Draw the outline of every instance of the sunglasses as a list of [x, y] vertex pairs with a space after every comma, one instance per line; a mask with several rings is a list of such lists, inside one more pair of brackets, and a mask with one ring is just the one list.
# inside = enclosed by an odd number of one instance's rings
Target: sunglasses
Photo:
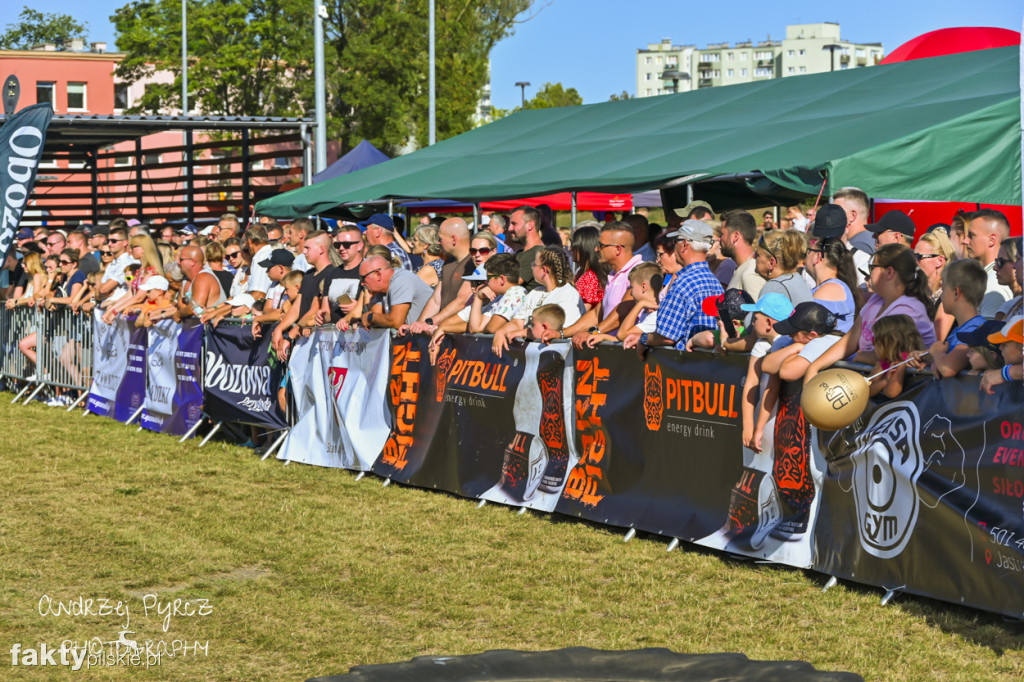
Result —
[[230, 259], [234, 259], [235, 258], [240, 257], [241, 253], [239, 252], [234, 252], [230, 253], [225, 253], [226, 258]]
[[351, 248], [362, 242], [360, 241], [339, 241], [334, 242], [336, 248], [340, 248], [347, 249]]
[[613, 244], [608, 244], [599, 242], [599, 248], [602, 249], [610, 247], [617, 247], [621, 245]]
[[112, 255], [112, 253], [108, 250], [102, 250], [100, 251], [101, 257], [113, 256]]
[[776, 252], [768, 246], [766, 241], [763, 235], [759, 239], [758, 248], [767, 251], [771, 257], [778, 259]]
[[994, 265], [996, 270], [1000, 269], [1009, 264], [1015, 263], [1010, 259], [1005, 259], [1000, 257], [994, 258]]
[[915, 253], [915, 259], [919, 262], [929, 259], [939, 257], [940, 254], [923, 254]]
[[471, 255], [487, 255], [491, 253], [491, 247], [484, 247], [478, 249], [474, 248], [470, 248], [469, 251]]
[[66, 260], [61, 260], [58, 262], [62, 265], [66, 265], [74, 263], [72, 262], [74, 261]]
[[875, 263], [870, 263], [868, 266], [868, 270], [864, 270], [863, 268], [858, 268], [858, 270], [866, 279], [870, 277], [870, 272], [875, 268], [885, 268], [890, 267]]
[[57, 241], [47, 241], [46, 244], [50, 246], [55, 246], [60, 244], [63, 242]]
[[109, 238], [107, 243], [114, 244], [127, 241], [126, 239], [113, 238]]
[[378, 268], [371, 271], [363, 275], [360, 275], [359, 278], [361, 282], [365, 282], [367, 278], [376, 273], [382, 272], [383, 268]]

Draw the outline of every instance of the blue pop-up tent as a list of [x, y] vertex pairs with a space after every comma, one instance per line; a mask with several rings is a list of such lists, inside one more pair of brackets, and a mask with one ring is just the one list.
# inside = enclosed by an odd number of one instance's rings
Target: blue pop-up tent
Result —
[[314, 184], [388, 161], [390, 158], [367, 140], [363, 140], [358, 145], [322, 171], [314, 175], [312, 180]]

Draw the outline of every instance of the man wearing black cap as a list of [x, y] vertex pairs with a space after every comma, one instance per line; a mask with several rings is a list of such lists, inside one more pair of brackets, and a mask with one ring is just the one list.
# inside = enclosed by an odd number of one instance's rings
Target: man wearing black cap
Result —
[[268, 289], [266, 297], [267, 303], [265, 310], [281, 308], [281, 298], [284, 293], [284, 289], [280, 282], [291, 271], [295, 258], [294, 254], [285, 249], [275, 249], [269, 256], [258, 264], [265, 269], [268, 277], [272, 283]]
[[399, 261], [403, 270], [413, 270], [409, 256], [393, 238], [394, 222], [391, 216], [382, 213], [372, 215], [369, 219], [358, 224], [366, 234], [367, 242], [371, 245], [385, 245]]
[[916, 229], [914, 223], [906, 214], [899, 210], [893, 210], [884, 214], [877, 223], [866, 225], [866, 229], [874, 235], [874, 239], [877, 246], [893, 243], [911, 247]]

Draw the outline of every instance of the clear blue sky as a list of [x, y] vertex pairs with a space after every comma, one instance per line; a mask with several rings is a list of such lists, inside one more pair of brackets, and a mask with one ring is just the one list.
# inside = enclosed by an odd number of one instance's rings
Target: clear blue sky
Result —
[[[534, 16], [517, 26], [515, 35], [499, 44], [492, 54], [492, 100], [497, 107], [510, 108], [519, 104], [520, 92], [513, 84], [524, 80], [534, 84], [526, 90], [528, 98], [545, 82], [560, 82], [567, 87], [575, 87], [587, 103], [606, 101], [611, 94], [635, 90], [635, 50], [669, 37], [674, 43], [704, 46], [709, 43], [784, 37], [786, 24], [828, 21], [840, 23], [843, 38], [856, 42], [881, 42], [887, 53], [913, 37], [935, 29], [958, 26], [995, 26], [1021, 31], [1024, 5], [1020, 0], [933, 0], [924, 3], [905, 0], [858, 0], [841, 4], [806, 0], [736, 0], [721, 2], [662, 0], [535, 0]], [[5, 0], [0, 3], [0, 27], [13, 22], [24, 4], [46, 13], [69, 13], [78, 20], [88, 22], [90, 39], [108, 42], [113, 50], [115, 36], [109, 17], [124, 0], [91, 0], [80, 5], [61, 0]]]

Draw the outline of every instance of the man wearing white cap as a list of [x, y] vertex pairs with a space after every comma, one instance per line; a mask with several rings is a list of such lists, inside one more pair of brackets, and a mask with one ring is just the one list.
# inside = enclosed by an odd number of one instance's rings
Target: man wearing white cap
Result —
[[683, 222], [679, 229], [666, 235], [666, 238], [674, 238], [676, 259], [683, 265], [683, 269], [675, 276], [681, 279], [674, 284], [659, 307], [656, 333], [632, 334], [625, 339], [624, 347], [670, 346], [683, 350], [692, 335], [703, 330], [713, 330], [717, 328], [717, 320], [703, 312], [702, 303], [706, 297], [723, 294], [723, 287], [707, 265], [706, 256], [713, 242], [713, 231], [710, 225], [702, 221], [690, 219]]

